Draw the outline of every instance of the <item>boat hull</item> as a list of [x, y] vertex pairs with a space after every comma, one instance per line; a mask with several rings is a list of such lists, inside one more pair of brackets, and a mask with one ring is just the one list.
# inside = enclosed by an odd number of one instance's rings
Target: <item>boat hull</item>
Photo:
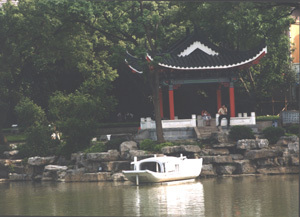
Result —
[[[200, 175], [202, 167], [202, 159], [193, 159], [189, 161], [193, 161], [193, 167], [188, 169], [176, 172], [155, 172], [148, 170], [128, 170], [123, 171], [124, 176], [130, 181], [136, 184], [143, 183], [158, 183], [163, 182], [178, 181], [183, 180], [194, 179], [198, 177]], [[190, 160], [185, 160], [188, 161]]]

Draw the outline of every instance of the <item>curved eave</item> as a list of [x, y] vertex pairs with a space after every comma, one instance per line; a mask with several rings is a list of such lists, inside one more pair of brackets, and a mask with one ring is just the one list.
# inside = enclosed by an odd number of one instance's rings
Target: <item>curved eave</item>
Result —
[[[236, 67], [241, 68], [246, 65], [248, 65], [257, 64], [262, 57], [267, 53], [267, 47], [264, 47], [259, 53], [253, 57], [247, 60], [237, 63], [228, 65], [212, 66], [208, 66], [190, 67], [186, 67], [174, 66], [161, 63], [158, 63], [158, 66], [159, 65], [166, 68], [182, 70], [201, 70], [220, 69], [225, 69], [238, 68]], [[153, 61], [151, 60], [153, 60], [151, 56], [148, 53], [147, 56], [147, 60]]]
[[130, 69], [131, 69], [133, 73], [137, 73], [142, 74], [143, 72], [138, 70], [133, 67], [134, 66], [129, 65], [128, 61], [125, 59], [125, 61]]

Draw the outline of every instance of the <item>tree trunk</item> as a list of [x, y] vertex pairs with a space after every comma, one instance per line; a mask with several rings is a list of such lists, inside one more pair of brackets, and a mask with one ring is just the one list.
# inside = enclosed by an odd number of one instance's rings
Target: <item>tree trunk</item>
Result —
[[153, 69], [153, 85], [151, 85], [152, 89], [153, 98], [153, 102], [155, 117], [156, 129], [157, 141], [158, 143], [162, 143], [165, 142], [164, 136], [163, 135], [163, 131], [161, 117], [160, 109], [159, 90], [159, 74], [157, 69]]

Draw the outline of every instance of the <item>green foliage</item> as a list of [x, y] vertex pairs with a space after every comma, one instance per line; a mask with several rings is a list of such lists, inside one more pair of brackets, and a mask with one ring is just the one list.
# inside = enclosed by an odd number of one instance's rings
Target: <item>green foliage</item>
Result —
[[60, 142], [59, 140], [52, 140], [51, 137], [52, 132], [50, 128], [46, 126], [43, 126], [39, 125], [37, 126], [33, 126], [28, 129], [28, 133], [27, 137], [26, 142], [25, 144], [19, 147], [19, 157], [25, 158], [24, 157], [40, 156], [44, 156], [55, 155], [56, 152]]
[[285, 127], [287, 133], [298, 135], [299, 133], [299, 124], [292, 124]]
[[256, 117], [256, 121], [269, 121], [278, 120], [281, 118], [277, 115], [269, 115], [265, 116], [258, 116]]
[[268, 127], [266, 128], [262, 131], [263, 135], [266, 139], [268, 139], [270, 144], [275, 144], [280, 138], [280, 137], [285, 135], [285, 130], [283, 128], [279, 127]]
[[156, 152], [160, 152], [163, 147], [172, 146], [176, 145], [175, 144], [171, 142], [163, 142], [165, 143], [156, 144], [154, 148], [155, 153]]
[[118, 138], [110, 140], [109, 141], [105, 143], [106, 150], [111, 150], [113, 149], [120, 150], [120, 147], [121, 143], [124, 143], [122, 142], [127, 141], [123, 138]]
[[24, 98], [24, 99], [20, 101], [18, 105], [15, 107], [15, 111], [16, 111], [20, 127], [22, 127], [26, 129], [33, 126], [38, 126], [47, 123], [46, 115], [43, 109], [28, 98]]
[[232, 126], [229, 133], [229, 139], [235, 141], [243, 139], [253, 139], [255, 138], [253, 132], [251, 128], [246, 126]]
[[142, 141], [141, 141], [139, 145], [139, 148], [142, 150], [149, 151], [153, 151], [155, 150], [156, 142], [150, 139], [146, 139]]
[[102, 152], [106, 152], [107, 150], [107, 149], [104, 143], [102, 142], [97, 142], [97, 143], [88, 148], [84, 150], [84, 153], [91, 153]]

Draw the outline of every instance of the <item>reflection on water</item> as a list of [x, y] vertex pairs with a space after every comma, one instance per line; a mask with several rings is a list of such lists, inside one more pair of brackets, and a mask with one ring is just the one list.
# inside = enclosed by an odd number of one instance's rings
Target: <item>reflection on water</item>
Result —
[[0, 215], [45, 215], [62, 216], [66, 215], [73, 216], [166, 216], [174, 215], [173, 216], [238, 217], [282, 217], [284, 216], [289, 217], [298, 216], [298, 176], [290, 175], [288, 176], [261, 176], [239, 177], [231, 177], [204, 179], [193, 182], [174, 183], [166, 185], [155, 185], [135, 186], [128, 182], [122, 183], [40, 183], [22, 182], [0, 183]]

